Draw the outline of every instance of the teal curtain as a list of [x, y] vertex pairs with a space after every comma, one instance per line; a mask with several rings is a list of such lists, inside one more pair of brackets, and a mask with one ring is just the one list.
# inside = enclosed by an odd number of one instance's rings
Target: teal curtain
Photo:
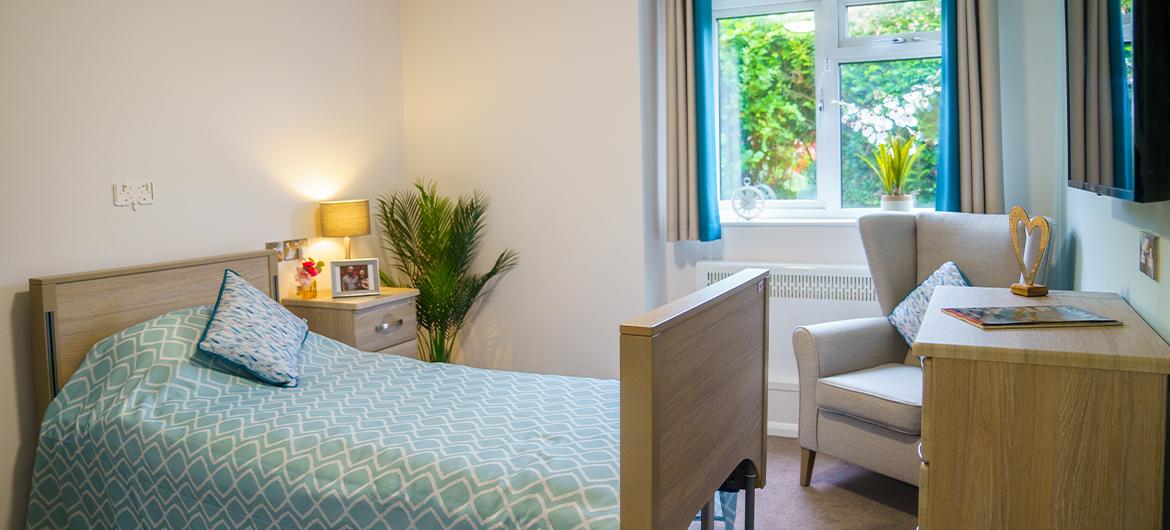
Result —
[[957, 212], [961, 210], [959, 144], [958, 77], [957, 62], [957, 23], [956, 18], [957, 0], [942, 0], [942, 22], [941, 81], [938, 171], [936, 181], [936, 210], [943, 211]]
[[1124, 39], [1121, 15], [1121, 0], [1107, 0], [1109, 51], [1109, 69], [1111, 89], [1113, 139], [1113, 162], [1114, 186], [1129, 190], [1135, 189], [1133, 183], [1132, 119], [1130, 110], [1132, 103], [1129, 99], [1128, 76], [1124, 54]]
[[716, 36], [711, 0], [694, 0], [693, 7], [694, 19], [695, 65], [696, 81], [695, 94], [696, 108], [697, 200], [699, 235], [701, 242], [721, 239], [721, 229], [719, 215], [717, 140], [718, 135], [716, 114], [717, 106], [715, 87], [717, 72], [715, 57], [715, 43]]

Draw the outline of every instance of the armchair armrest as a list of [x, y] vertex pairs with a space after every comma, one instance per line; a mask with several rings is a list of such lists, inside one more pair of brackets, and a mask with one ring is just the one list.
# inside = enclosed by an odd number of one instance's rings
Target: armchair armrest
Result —
[[901, 336], [885, 317], [871, 317], [831, 322], [800, 327], [795, 330], [793, 337], [793, 345], [798, 364], [798, 369], [803, 377], [806, 370], [815, 375], [814, 379], [852, 372], [892, 362], [903, 362], [909, 349]]
[[817, 411], [815, 393], [816, 385], [819, 378], [870, 368], [887, 363], [903, 361], [909, 349], [902, 337], [884, 316], [839, 321], [800, 327], [793, 333], [793, 343], [799, 377], [799, 438], [801, 447], [814, 451], [818, 450], [817, 433]]

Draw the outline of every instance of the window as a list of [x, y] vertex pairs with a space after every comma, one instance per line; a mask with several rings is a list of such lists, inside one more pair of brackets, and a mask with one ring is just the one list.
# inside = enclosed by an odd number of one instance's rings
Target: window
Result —
[[847, 216], [879, 205], [880, 184], [864, 160], [876, 146], [892, 136], [915, 137], [919, 151], [910, 187], [917, 195], [918, 206], [931, 207], [934, 202], [941, 75], [941, 0], [870, 1], [866, 0], [773, 1], [764, 4], [758, 0], [715, 0], [718, 60], [720, 197], [724, 202], [724, 219], [734, 219], [727, 201], [742, 187], [753, 187], [766, 198], [765, 216]]

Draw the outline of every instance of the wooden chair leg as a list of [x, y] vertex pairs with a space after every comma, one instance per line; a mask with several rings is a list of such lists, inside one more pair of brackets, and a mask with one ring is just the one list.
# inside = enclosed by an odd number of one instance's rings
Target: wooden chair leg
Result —
[[810, 485], [816, 455], [816, 451], [811, 450], [801, 447], [801, 460], [800, 483], [801, 487], [806, 487]]

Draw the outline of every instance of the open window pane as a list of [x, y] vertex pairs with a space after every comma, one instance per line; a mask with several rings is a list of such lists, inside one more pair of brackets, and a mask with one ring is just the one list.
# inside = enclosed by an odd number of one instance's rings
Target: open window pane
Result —
[[941, 31], [941, 0], [912, 0], [904, 1], [847, 6], [847, 33], [849, 37], [892, 35], [911, 33]]
[[812, 10], [780, 14], [722, 19], [718, 20], [719, 58], [720, 188], [721, 199], [729, 199], [733, 191], [744, 185], [757, 186], [769, 199], [816, 199], [816, 155], [815, 24]]
[[912, 169], [907, 190], [917, 194], [916, 205], [929, 207], [934, 204], [937, 171], [941, 61], [937, 58], [849, 63], [840, 65], [841, 111], [841, 148], [842, 208], [876, 207], [880, 205], [881, 183], [862, 158], [870, 158], [875, 147], [894, 136], [915, 138], [921, 152]]

